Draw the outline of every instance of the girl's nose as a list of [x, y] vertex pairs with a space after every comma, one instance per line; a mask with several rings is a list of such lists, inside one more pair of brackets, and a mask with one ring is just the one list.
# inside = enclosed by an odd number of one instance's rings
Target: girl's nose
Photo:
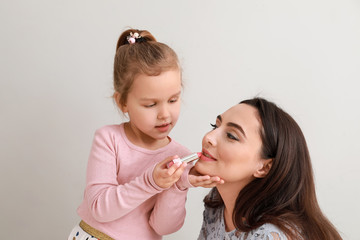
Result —
[[160, 106], [160, 108], [158, 114], [158, 119], [165, 119], [169, 117], [170, 115], [170, 111], [168, 107], [169, 106], [164, 105]]

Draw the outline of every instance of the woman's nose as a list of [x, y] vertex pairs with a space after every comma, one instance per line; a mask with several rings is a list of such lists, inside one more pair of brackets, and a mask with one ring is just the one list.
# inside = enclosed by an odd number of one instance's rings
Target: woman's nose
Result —
[[216, 129], [213, 130], [207, 133], [204, 137], [204, 143], [207, 144], [211, 146], [216, 146], [216, 136], [217, 132]]

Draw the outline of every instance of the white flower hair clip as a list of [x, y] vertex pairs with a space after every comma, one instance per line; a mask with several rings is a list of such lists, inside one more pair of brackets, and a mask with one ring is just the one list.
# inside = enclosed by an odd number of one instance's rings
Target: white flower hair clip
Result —
[[127, 36], [127, 40], [129, 44], [133, 44], [137, 42], [142, 42], [146, 40], [140, 36], [140, 34], [136, 32], [134, 33], [130, 32], [130, 34], [131, 35]]

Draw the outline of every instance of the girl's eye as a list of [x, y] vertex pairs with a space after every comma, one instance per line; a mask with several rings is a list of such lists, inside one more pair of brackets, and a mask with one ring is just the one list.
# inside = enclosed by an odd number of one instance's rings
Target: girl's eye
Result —
[[228, 131], [226, 134], [229, 139], [239, 141], [239, 139], [230, 133]]
[[215, 124], [211, 124], [210, 122], [210, 124], [213, 129], [213, 130], [217, 128], [217, 125]]
[[176, 98], [172, 99], [169, 100], [170, 103], [174, 103], [177, 102], [178, 99]]
[[146, 108], [150, 108], [156, 105], [154, 102], [153, 104], [145, 105]]

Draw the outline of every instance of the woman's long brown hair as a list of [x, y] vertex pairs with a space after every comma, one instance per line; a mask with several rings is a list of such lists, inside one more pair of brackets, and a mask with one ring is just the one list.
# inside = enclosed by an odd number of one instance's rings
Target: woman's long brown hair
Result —
[[[262, 148], [261, 152], [262, 158], [266, 159], [273, 158], [272, 166], [268, 174], [265, 178], [257, 178], [251, 182], [241, 190], [237, 198], [233, 214], [233, 220], [237, 229], [241, 231], [246, 232], [259, 227], [265, 223], [271, 223], [277, 226], [285, 232], [290, 239], [333, 240], [337, 240], [342, 239], [340, 235], [335, 228], [322, 212], [317, 201], [311, 161], [307, 145], [303, 134], [300, 128], [293, 118], [273, 103], [261, 98], [252, 98], [254, 99], [244, 100], [239, 104], [246, 104], [252, 106], [258, 110], [258, 116], [263, 128], [260, 130], [262, 141]], [[224, 204], [216, 188], [214, 188], [204, 199], [205, 205], [209, 207], [218, 207]]]

